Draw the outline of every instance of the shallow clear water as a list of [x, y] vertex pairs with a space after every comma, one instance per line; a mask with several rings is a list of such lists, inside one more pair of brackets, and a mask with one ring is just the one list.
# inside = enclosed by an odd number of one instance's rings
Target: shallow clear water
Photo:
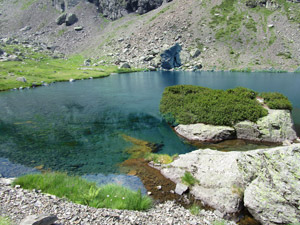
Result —
[[[163, 122], [159, 113], [159, 104], [162, 93], [166, 86], [181, 84], [193, 84], [218, 89], [226, 89], [238, 86], [244, 86], [260, 92], [265, 91], [278, 91], [289, 97], [295, 109], [293, 114], [297, 127], [300, 127], [300, 75], [291, 73], [276, 74], [272, 73], [187, 72], [147, 72], [115, 75], [101, 79], [77, 81], [73, 83], [66, 82], [53, 84], [48, 87], [42, 87], [34, 89], [18, 91], [11, 91], [0, 93], [0, 157], [31, 168], [39, 165], [44, 169], [64, 171], [78, 175], [103, 173], [107, 174], [120, 172], [118, 165], [130, 156], [124, 152], [125, 148], [132, 145], [121, 138], [123, 134], [155, 143], [164, 144], [160, 152], [171, 154], [188, 152], [196, 148], [186, 143], [178, 137], [167, 124]], [[241, 150], [235, 146], [235, 150]]]

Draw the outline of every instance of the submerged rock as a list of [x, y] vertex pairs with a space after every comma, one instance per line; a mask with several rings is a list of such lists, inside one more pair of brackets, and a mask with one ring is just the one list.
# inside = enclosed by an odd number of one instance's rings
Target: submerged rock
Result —
[[179, 125], [175, 127], [175, 131], [180, 135], [188, 139], [189, 140], [196, 141], [200, 141], [204, 142], [209, 141], [215, 142], [220, 141], [231, 139], [233, 139], [236, 137], [234, 128], [226, 126], [218, 126], [208, 125], [200, 123], [196, 124], [186, 125]]
[[255, 218], [263, 224], [284, 224], [293, 223], [300, 220], [299, 206], [300, 192], [300, 173], [299, 169], [300, 159], [300, 144], [292, 144], [294, 145], [266, 149], [262, 149], [245, 152], [221, 152], [209, 149], [203, 150], [198, 150], [185, 154], [181, 155], [170, 164], [166, 165], [161, 165], [159, 168], [164, 176], [176, 183], [181, 183], [181, 178], [187, 170], [196, 178], [200, 182], [191, 188], [190, 192], [205, 204], [210, 206], [218, 210], [225, 215], [237, 214], [245, 205]]

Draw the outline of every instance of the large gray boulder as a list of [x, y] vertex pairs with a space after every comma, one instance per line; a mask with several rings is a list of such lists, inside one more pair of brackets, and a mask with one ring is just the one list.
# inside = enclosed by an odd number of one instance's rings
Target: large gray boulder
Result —
[[247, 184], [244, 194], [244, 202], [245, 206], [254, 217], [263, 224], [283, 224], [296, 223], [300, 221], [300, 172], [299, 168], [300, 162], [300, 145], [299, 144], [286, 147], [280, 147], [264, 151], [265, 150], [260, 150], [253, 152], [243, 154], [238, 161], [238, 165], [242, 172], [244, 180]]
[[227, 126], [220, 126], [208, 125], [201, 123], [197, 123], [199, 124], [183, 125], [179, 125], [175, 127], [175, 131], [180, 135], [187, 139], [192, 141], [211, 142], [216, 142], [236, 138], [235, 133], [235, 129], [231, 127]]
[[160, 55], [161, 57], [161, 67], [164, 69], [168, 69], [168, 70], [176, 67], [180, 67], [182, 65], [180, 57], [180, 53], [182, 49], [180, 45], [177, 42], [175, 45], [170, 48], [166, 50]]
[[261, 118], [255, 123], [248, 121], [244, 121], [236, 124], [234, 127], [236, 129], [237, 139], [244, 139], [257, 141], [274, 142], [282, 142], [286, 140], [293, 141], [298, 138], [295, 131], [291, 115], [289, 110], [269, 110], [269, 114], [265, 117]]
[[66, 22], [65, 20], [67, 26], [70, 26], [76, 23], [78, 20], [77, 16], [74, 14], [68, 14], [66, 18]]
[[68, 13], [62, 13], [56, 20], [56, 24], [59, 25], [61, 25], [66, 22], [67, 14]]
[[30, 215], [24, 218], [20, 223], [20, 225], [49, 225], [53, 224], [56, 220], [58, 220], [57, 216], [53, 215], [43, 214], [39, 215]]
[[185, 154], [181, 155], [170, 164], [166, 165], [162, 165], [158, 167], [163, 175], [176, 183], [181, 183], [181, 178], [187, 170], [196, 178], [200, 183], [190, 187], [190, 191], [194, 196], [205, 204], [217, 209], [225, 215], [231, 215], [239, 212], [245, 205], [255, 218], [263, 224], [286, 224], [296, 222], [300, 220], [300, 211], [299, 207], [300, 197], [300, 144], [292, 144], [294, 145], [266, 149], [262, 149], [245, 152], [221, 152], [209, 149], [203, 150], [198, 150]]

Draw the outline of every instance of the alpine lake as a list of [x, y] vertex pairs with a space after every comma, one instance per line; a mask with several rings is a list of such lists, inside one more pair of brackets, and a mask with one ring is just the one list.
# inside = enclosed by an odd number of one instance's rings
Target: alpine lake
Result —
[[245, 151], [258, 148], [269, 147], [265, 145], [236, 140], [213, 144], [194, 145], [178, 137], [167, 123], [162, 118], [159, 112], [159, 105], [162, 94], [165, 87], [180, 84], [192, 84], [217, 89], [227, 89], [241, 86], [249, 88], [259, 92], [280, 92], [287, 96], [293, 104], [292, 114], [298, 136], [300, 132], [300, 74], [292, 73], [269, 73], [263, 72], [251, 73], [229, 72], [142, 72], [138, 73], [117, 74], [101, 79], [80, 80], [72, 83], [68, 82], [55, 83], [45, 87], [4, 92], [0, 93], [0, 174], [5, 177], [14, 177], [29, 173], [41, 171], [60, 171], [82, 176], [100, 183], [115, 182], [135, 188], [141, 188], [145, 191], [141, 182], [136, 176], [127, 175], [128, 171], [124, 170], [122, 164], [132, 156], [132, 149], [139, 149], [139, 146], [151, 146], [156, 153], [173, 155], [186, 153], [199, 148], [211, 148], [223, 151]]

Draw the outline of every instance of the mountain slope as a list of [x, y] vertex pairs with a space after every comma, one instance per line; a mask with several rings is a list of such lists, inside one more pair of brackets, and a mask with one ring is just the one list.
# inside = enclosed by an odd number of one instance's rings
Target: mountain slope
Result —
[[[87, 57], [93, 57], [95, 61], [102, 60], [112, 63], [118, 63], [125, 61], [136, 67], [158, 67], [160, 63], [160, 52], [178, 43], [183, 47], [180, 55], [181, 61], [185, 68], [202, 65], [204, 70], [229, 70], [233, 69], [244, 70], [279, 70], [296, 71], [300, 65], [300, 4], [283, 0], [195, 0], [175, 0], [164, 4], [160, 7], [142, 15], [130, 13], [114, 21], [105, 18], [98, 7], [98, 1], [77, 1], [65, 10], [69, 13], [75, 13], [78, 18], [78, 22], [71, 26], [57, 25], [55, 20], [61, 13], [51, 2], [39, 0], [27, 1], [23, 0], [15, 1], [2, 0], [0, 11], [0, 37], [14, 36], [21, 39], [28, 38], [32, 40], [45, 42], [54, 49], [69, 54], [78, 53], [83, 54]], [[82, 26], [83, 30], [75, 31], [73, 26]], [[31, 30], [19, 31], [26, 26], [30, 26]], [[201, 51], [201, 55], [195, 54], [197, 49]], [[105, 15], [110, 18], [108, 10]]]

